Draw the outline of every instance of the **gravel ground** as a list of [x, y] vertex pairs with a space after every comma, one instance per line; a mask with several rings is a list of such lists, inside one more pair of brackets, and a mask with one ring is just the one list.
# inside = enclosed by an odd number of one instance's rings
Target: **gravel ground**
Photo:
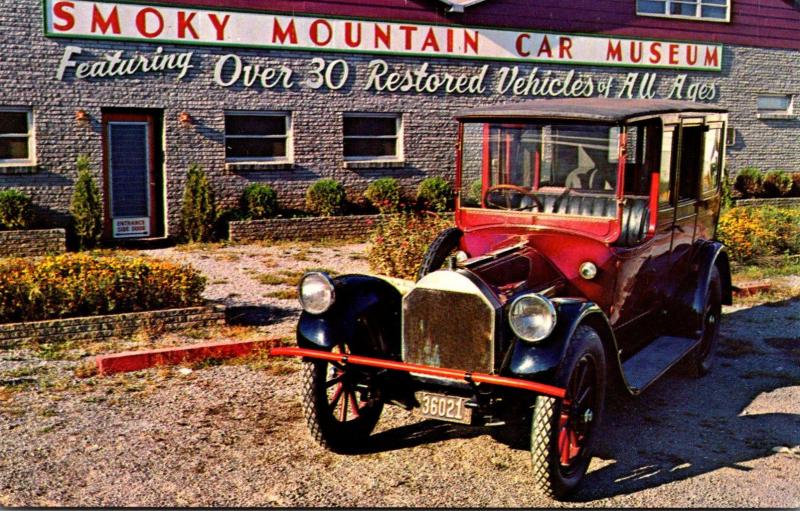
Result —
[[[800, 507], [800, 299], [726, 307], [720, 349], [713, 372], [699, 380], [677, 367], [638, 399], [615, 398], [608, 406], [596, 457], [574, 502], [559, 504], [538, 496], [532, 487], [528, 451], [496, 441], [489, 431], [421, 420], [415, 413], [388, 406], [364, 454], [338, 456], [315, 445], [307, 434], [298, 398], [300, 387], [298, 361], [249, 359], [184, 368], [162, 368], [105, 378], [76, 378], [73, 373], [93, 353], [113, 350], [119, 343], [71, 347], [56, 357], [39, 345], [0, 352], [0, 506], [376, 506], [545, 507], [558, 506], [671, 507]], [[289, 336], [298, 311], [294, 301], [269, 295], [292, 290], [291, 284], [262, 284], [276, 279], [256, 276], [322, 266], [338, 272], [366, 270], [362, 245], [282, 247], [237, 246], [191, 251], [172, 249], [149, 251], [150, 255], [192, 263], [209, 276], [208, 298], [267, 310], [267, 325], [252, 329], [236, 327], [198, 335], [232, 337], [246, 335]], [[179, 341], [139, 338], [120, 341], [126, 346]]]

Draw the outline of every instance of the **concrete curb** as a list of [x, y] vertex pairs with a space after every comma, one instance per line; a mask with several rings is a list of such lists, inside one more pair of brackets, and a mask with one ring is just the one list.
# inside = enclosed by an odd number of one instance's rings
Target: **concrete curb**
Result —
[[247, 355], [260, 350], [267, 350], [278, 342], [274, 339], [267, 340], [232, 342], [214, 342], [167, 348], [139, 351], [133, 351], [97, 356], [96, 361], [98, 374], [105, 375], [142, 370], [156, 366], [175, 365], [186, 363], [192, 363], [211, 358], [220, 359], [234, 358]]

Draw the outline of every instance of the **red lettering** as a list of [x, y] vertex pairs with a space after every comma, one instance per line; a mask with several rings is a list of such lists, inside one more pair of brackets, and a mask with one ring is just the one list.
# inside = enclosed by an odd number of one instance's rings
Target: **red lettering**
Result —
[[386, 49], [390, 49], [391, 45], [391, 25], [386, 25], [384, 30], [377, 24], [373, 27], [375, 28], [374, 40], [375, 38], [374, 45], [376, 50], [378, 47], [378, 43], [382, 43]]
[[115, 5], [107, 18], [104, 19], [102, 14], [96, 4], [93, 8], [91, 31], [93, 34], [99, 29], [104, 34], [106, 34], [110, 27], [113, 33], [118, 35], [121, 33], [120, 24], [117, 8]]
[[606, 60], [616, 60], [619, 62], [623, 61], [622, 55], [622, 51], [621, 42], [617, 41], [615, 46], [613, 41], [609, 40], [608, 44]]
[[660, 62], [662, 56], [661, 51], [661, 43], [657, 42], [651, 44], [650, 49], [651, 58], [649, 59], [650, 63], [656, 64]]
[[288, 36], [290, 44], [297, 44], [298, 42], [297, 34], [294, 20], [291, 19], [286, 29], [282, 28], [278, 19], [275, 17], [273, 29], [273, 43], [278, 43], [285, 44]]
[[54, 4], [53, 9], [53, 15], [63, 21], [63, 23], [53, 23], [53, 29], [60, 31], [67, 31], [75, 27], [75, 19], [72, 11], [75, 6], [73, 2], [62, 1]]
[[[320, 46], [324, 46], [328, 44], [331, 40], [333, 36], [332, 26], [327, 21], [318, 19], [313, 22], [310, 27], [310, 36], [315, 45]], [[319, 27], [324, 26], [327, 31], [327, 37], [323, 40], [320, 36], [320, 32]]]
[[454, 34], [453, 30], [448, 28], [447, 31], [447, 52], [451, 54], [454, 50]]
[[428, 32], [422, 46], [423, 51], [430, 47], [435, 51], [438, 52], [440, 51], [439, 45], [434, 32], [432, 28], [429, 28]]
[[547, 58], [552, 58], [552, 50], [547, 36], [544, 36], [536, 57], [541, 57], [543, 53], [547, 54]]
[[718, 48], [707, 48], [706, 51], [704, 65], [706, 66], [710, 66], [719, 67], [719, 59]]
[[230, 15], [225, 15], [221, 22], [216, 14], [211, 13], [213, 14], [209, 14], [209, 18], [214, 26], [216, 33], [216, 37], [218, 41], [223, 41], [225, 37], [224, 33], [228, 22], [230, 18]]
[[643, 43], [639, 42], [631, 41], [630, 44], [630, 58], [633, 63], [638, 63], [641, 61], [643, 53]]
[[570, 37], [560, 37], [559, 42], [559, 58], [564, 60], [565, 56], [572, 60], [571, 48], [573, 43]]
[[412, 50], [412, 35], [417, 29], [418, 27], [401, 25], [399, 28], [405, 32], [405, 50]]
[[531, 35], [522, 33], [518, 36], [516, 42], [516, 50], [518, 54], [522, 57], [526, 57], [530, 56], [530, 52], [525, 50], [524, 51], [523, 41], [528, 41]]
[[678, 55], [679, 47], [677, 44], [670, 44], [669, 47], [669, 63], [675, 65], [679, 63], [678, 59]]
[[357, 29], [356, 38], [353, 38], [353, 22], [345, 22], [345, 43], [350, 47], [357, 47], [361, 44], [362, 34], [362, 27], [360, 22], [356, 24]]
[[182, 39], [186, 37], [186, 32], [189, 31], [194, 39], [200, 39], [195, 29], [192, 24], [192, 22], [197, 13], [193, 12], [187, 16], [185, 12], [179, 10], [178, 15], [178, 38]]
[[[136, 17], [136, 23], [137, 29], [142, 36], [149, 38], [153, 38], [159, 35], [163, 31], [164, 25], [164, 21], [160, 12], [153, 8], [149, 7], [140, 10]], [[148, 14], [156, 15], [155, 16], [158, 22], [158, 28], [154, 30], [148, 30], [147, 21]]]
[[695, 65], [697, 62], [698, 54], [698, 50], [697, 46], [691, 45], [687, 45], [687, 61], [689, 65]]
[[464, 42], [465, 54], [467, 49], [471, 49], [476, 56], [478, 53], [479, 31], [476, 30], [471, 36], [469, 32], [464, 31]]

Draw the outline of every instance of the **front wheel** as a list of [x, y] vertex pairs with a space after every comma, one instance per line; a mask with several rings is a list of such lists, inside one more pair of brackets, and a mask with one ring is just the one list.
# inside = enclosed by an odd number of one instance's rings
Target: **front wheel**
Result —
[[703, 326], [701, 342], [695, 351], [691, 354], [691, 361], [695, 375], [699, 377], [703, 376], [709, 372], [711, 368], [713, 360], [713, 355], [719, 337], [720, 327], [722, 292], [721, 277], [718, 268], [713, 266], [704, 307]]
[[[314, 360], [304, 362], [303, 375], [303, 411], [310, 431], [317, 443], [335, 452], [344, 452], [353, 451], [363, 446], [379, 419], [383, 408], [383, 403], [374, 373], [368, 372], [352, 366], [345, 366], [336, 362]], [[344, 344], [333, 348], [334, 353], [350, 353]]]
[[531, 442], [532, 468], [536, 484], [542, 492], [554, 498], [561, 499], [575, 490], [586, 472], [591, 459], [591, 451], [595, 435], [604, 409], [606, 382], [606, 370], [604, 350], [601, 339], [594, 329], [585, 325], [579, 327], [571, 338], [567, 354], [556, 374], [556, 383], [567, 390], [564, 401], [546, 396], [538, 396], [535, 402], [532, 421]]

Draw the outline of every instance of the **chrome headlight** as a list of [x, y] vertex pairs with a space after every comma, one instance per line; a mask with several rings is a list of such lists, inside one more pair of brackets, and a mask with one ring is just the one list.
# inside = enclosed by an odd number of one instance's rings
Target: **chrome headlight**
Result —
[[302, 307], [305, 311], [314, 314], [321, 314], [325, 312], [333, 305], [335, 298], [335, 290], [334, 285], [331, 279], [327, 274], [319, 272], [311, 272], [304, 275], [299, 284], [299, 300]]
[[556, 324], [556, 311], [552, 302], [543, 296], [536, 294], [526, 294], [515, 299], [509, 309], [509, 321], [512, 331], [519, 337], [526, 341], [537, 342], [549, 336]]

